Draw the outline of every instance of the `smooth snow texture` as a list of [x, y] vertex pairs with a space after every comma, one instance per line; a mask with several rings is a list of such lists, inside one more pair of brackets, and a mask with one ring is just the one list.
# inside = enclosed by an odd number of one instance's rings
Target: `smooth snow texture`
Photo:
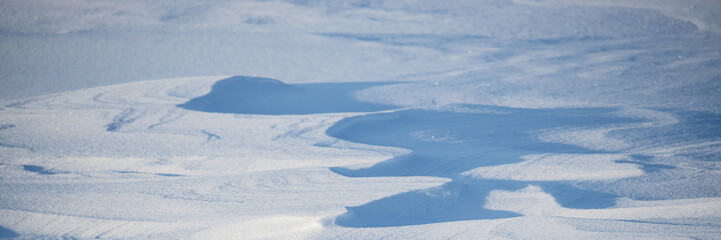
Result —
[[720, 4], [716, 1], [639, 0], [623, 1], [506, 0], [460, 1], [317, 1], [313, 0], [235, 1], [98, 1], [6, 0], [0, 4], [0, 238], [227, 239], [721, 239], [721, 224], [721, 65]]

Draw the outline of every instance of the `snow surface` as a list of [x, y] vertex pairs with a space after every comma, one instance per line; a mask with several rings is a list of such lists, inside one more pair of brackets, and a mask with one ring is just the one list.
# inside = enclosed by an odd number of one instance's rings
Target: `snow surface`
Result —
[[636, 0], [632, 1], [500, 0], [478, 1], [171, 1], [5, 0], [0, 6], [0, 238], [225, 239], [721, 239], [721, 17], [719, 1]]

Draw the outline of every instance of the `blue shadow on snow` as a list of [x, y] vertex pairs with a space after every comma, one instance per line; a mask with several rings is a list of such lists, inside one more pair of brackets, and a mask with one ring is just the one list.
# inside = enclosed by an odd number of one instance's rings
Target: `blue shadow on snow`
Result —
[[457, 174], [479, 167], [520, 162], [522, 156], [530, 154], [553, 153], [605, 153], [572, 145], [544, 142], [535, 135], [538, 131], [554, 128], [592, 128], [615, 124], [631, 123], [637, 120], [613, 116], [616, 109], [606, 108], [560, 109], [521, 109], [472, 105], [465, 105], [466, 112], [461, 112], [422, 110], [408, 110], [359, 116], [343, 119], [325, 131], [327, 135], [349, 141], [373, 145], [397, 147], [412, 150], [412, 153], [379, 163], [368, 168], [360, 169], [332, 168], [337, 173], [352, 177], [415, 176], [453, 177]]
[[277, 115], [292, 115], [345, 112], [369, 112], [393, 109], [393, 106], [361, 102], [355, 99], [353, 93], [359, 90], [390, 83], [326, 83], [298, 84], [290, 85], [277, 80], [266, 78], [239, 76], [235, 76], [216, 82], [212, 87], [211, 92], [206, 95], [192, 99], [178, 107], [190, 110], [206, 112]]
[[44, 167], [33, 165], [23, 165], [23, 169], [26, 171], [33, 172], [43, 175], [53, 175], [58, 173], [50, 171], [49, 171], [44, 168]]
[[13, 238], [19, 237], [19, 235], [17, 233], [10, 229], [3, 227], [5, 226], [0, 226], [0, 238], [8, 239]]
[[434, 188], [407, 192], [376, 200], [360, 206], [347, 207], [347, 212], [337, 217], [335, 224], [346, 227], [380, 227], [399, 226], [468, 220], [506, 218], [520, 215], [511, 212], [483, 209], [488, 193], [493, 190], [519, 190], [531, 184], [540, 186], [544, 191], [554, 196], [557, 202], [564, 207], [584, 209], [612, 207], [617, 196], [610, 194], [579, 189], [564, 181], [549, 181], [531, 182], [464, 178], [460, 173], [480, 167], [514, 163], [522, 161], [521, 157], [529, 154], [560, 153], [574, 154], [607, 153], [570, 145], [540, 141], [537, 135], [541, 130], [557, 128], [577, 128], [586, 129], [618, 124], [637, 123], [636, 119], [624, 118], [613, 114], [618, 109], [606, 108], [551, 109], [524, 109], [471, 105], [459, 105], [460, 111], [405, 110], [352, 117], [341, 120], [327, 130], [327, 135], [352, 142], [409, 149], [413, 152], [362, 169], [330, 168], [336, 173], [350, 177], [430, 176], [451, 178], [453, 182]]

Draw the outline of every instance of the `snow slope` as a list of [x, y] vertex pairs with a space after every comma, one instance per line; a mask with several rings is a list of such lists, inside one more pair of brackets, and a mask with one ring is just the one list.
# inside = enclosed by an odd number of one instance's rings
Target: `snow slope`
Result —
[[21, 1], [12, 0], [0, 2], [0, 178], [0, 238], [235, 239], [721, 239], [721, 36], [718, 30], [721, 8], [715, 1], [454, 1], [203, 1]]

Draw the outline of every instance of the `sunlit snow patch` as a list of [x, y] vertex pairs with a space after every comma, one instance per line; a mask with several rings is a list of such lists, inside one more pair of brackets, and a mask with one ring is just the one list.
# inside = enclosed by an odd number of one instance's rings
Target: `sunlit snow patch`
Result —
[[296, 239], [306, 237], [312, 232], [321, 229], [322, 225], [317, 218], [313, 217], [281, 216], [274, 216], [265, 218], [223, 225], [200, 232], [191, 237], [194, 239]]
[[485, 207], [489, 209], [511, 211], [521, 213], [527, 216], [556, 216], [576, 218], [629, 220], [638, 219], [669, 218], [687, 218], [711, 216], [716, 217], [721, 213], [721, 198], [706, 198], [675, 200], [647, 201], [638, 201], [625, 198], [620, 200], [618, 204], [612, 208], [600, 209], [571, 209], [565, 208], [556, 203], [551, 195], [547, 194], [540, 188], [536, 186], [529, 186], [516, 192], [502, 191], [492, 191], [489, 195]]
[[573, 180], [593, 180], [614, 179], [639, 176], [645, 172], [634, 162], [628, 161], [629, 157], [622, 154], [539, 154], [523, 156], [524, 161], [519, 163], [508, 164], [484, 167], [480, 167], [464, 173], [465, 175], [477, 178], [497, 179], [524, 181], [550, 181]]

